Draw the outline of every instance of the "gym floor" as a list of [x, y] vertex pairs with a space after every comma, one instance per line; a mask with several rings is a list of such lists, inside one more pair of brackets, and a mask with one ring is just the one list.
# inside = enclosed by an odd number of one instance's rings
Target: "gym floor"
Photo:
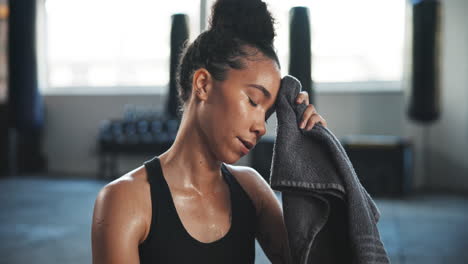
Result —
[[[91, 180], [69, 180], [38, 177], [11, 177], [0, 179], [0, 263], [45, 263], [49, 264], [62, 263], [91, 263], [90, 227], [94, 201], [97, 193], [106, 182]], [[409, 263], [414, 264], [423, 263], [427, 264], [438, 263], [468, 263], [468, 227], [468, 196], [440, 194], [422, 194], [402, 199], [375, 199], [382, 215], [378, 225], [383, 241], [393, 263], [398, 264]], [[256, 264], [269, 263], [257, 244]]]

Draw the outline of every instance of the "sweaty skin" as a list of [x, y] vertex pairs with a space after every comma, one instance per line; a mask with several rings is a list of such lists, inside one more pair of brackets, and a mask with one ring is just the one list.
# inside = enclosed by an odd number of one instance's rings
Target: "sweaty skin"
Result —
[[[260, 54], [252, 59], [244, 59], [247, 68], [240, 70], [228, 69], [226, 81], [215, 81], [209, 72], [202, 68], [193, 73], [192, 94], [186, 107], [177, 136], [171, 148], [159, 156], [164, 176], [169, 186], [178, 215], [188, 233], [196, 240], [207, 243], [220, 239], [228, 232], [231, 224], [230, 191], [221, 174], [221, 163], [233, 164], [246, 154], [241, 139], [255, 145], [266, 132], [265, 121], [266, 112], [274, 105], [280, 85], [281, 78], [280, 71], [274, 61]], [[146, 170], [141, 166], [105, 186], [99, 193], [95, 203], [92, 228], [93, 263], [139, 263], [138, 254], [138, 247], [147, 237], [151, 222], [151, 200]], [[259, 229], [256, 237], [272, 263], [290, 263], [289, 248], [280, 204], [268, 183], [253, 169], [248, 167], [228, 165], [228, 168], [245, 190], [255, 205]], [[300, 93], [297, 103], [306, 103], [308, 107], [303, 116], [303, 121], [309, 130], [318, 121], [326, 126], [326, 121], [318, 114], [308, 100], [307, 93]]]

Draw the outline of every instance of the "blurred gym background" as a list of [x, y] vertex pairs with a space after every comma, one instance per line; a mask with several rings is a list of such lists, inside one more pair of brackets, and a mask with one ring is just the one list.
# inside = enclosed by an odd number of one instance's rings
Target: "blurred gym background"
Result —
[[[179, 121], [175, 111], [174, 69], [181, 47], [186, 40], [191, 41], [206, 28], [212, 0], [174, 0], [166, 2], [147, 0], [0, 0], [0, 256], [0, 263], [91, 263], [90, 227], [93, 206], [97, 193], [105, 184], [167, 149], [176, 135]], [[468, 223], [468, 110], [468, 0], [350, 0], [327, 0], [291, 1], [267, 0], [268, 4], [277, 21], [276, 47], [281, 61], [283, 74], [292, 74], [300, 79], [318, 111], [328, 122], [329, 128], [342, 142], [363, 184], [376, 201], [382, 213], [378, 228], [393, 263], [467, 263]], [[276, 123], [275, 115], [270, 118], [267, 134], [252, 152], [237, 164], [253, 166], [268, 180]], [[256, 263], [268, 263], [261, 249], [257, 246]]]

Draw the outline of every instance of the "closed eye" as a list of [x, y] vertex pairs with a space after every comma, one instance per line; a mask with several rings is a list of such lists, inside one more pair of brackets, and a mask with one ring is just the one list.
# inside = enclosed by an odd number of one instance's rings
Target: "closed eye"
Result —
[[[250, 104], [255, 107], [259, 105], [253, 101], [250, 97], [248, 97], [249, 99]], [[268, 123], [266, 119], [265, 122], [266, 123]]]
[[249, 101], [252, 106], [256, 107], [258, 104], [256, 103], [249, 97]]

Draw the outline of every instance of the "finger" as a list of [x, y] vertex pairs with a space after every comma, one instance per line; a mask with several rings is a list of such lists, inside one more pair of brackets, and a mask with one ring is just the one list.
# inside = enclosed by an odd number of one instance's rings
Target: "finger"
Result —
[[312, 118], [311, 118], [307, 120], [306, 125], [303, 129], [305, 130], [309, 130], [312, 129], [315, 124], [316, 121]]
[[311, 130], [315, 125], [317, 123], [321, 121], [320, 117], [316, 114], [314, 114], [309, 120], [307, 125], [305, 129], [307, 130]]
[[309, 120], [308, 125], [306, 128], [306, 130], [309, 130], [313, 128], [317, 123], [321, 123], [322, 126], [326, 127], [327, 125], [327, 123], [325, 119], [320, 115], [316, 113], [310, 118], [310, 122]]
[[309, 104], [303, 114], [302, 117], [300, 128], [304, 128], [307, 122], [314, 113], [316, 113], [315, 107], [311, 104]]
[[296, 99], [296, 103], [299, 104], [303, 103], [305, 102], [307, 106], [309, 103], [309, 96], [307, 92], [305, 91], [301, 91], [298, 95]]
[[327, 127], [327, 122], [321, 115], [317, 115], [320, 117], [320, 121], [319, 122], [325, 127]]

